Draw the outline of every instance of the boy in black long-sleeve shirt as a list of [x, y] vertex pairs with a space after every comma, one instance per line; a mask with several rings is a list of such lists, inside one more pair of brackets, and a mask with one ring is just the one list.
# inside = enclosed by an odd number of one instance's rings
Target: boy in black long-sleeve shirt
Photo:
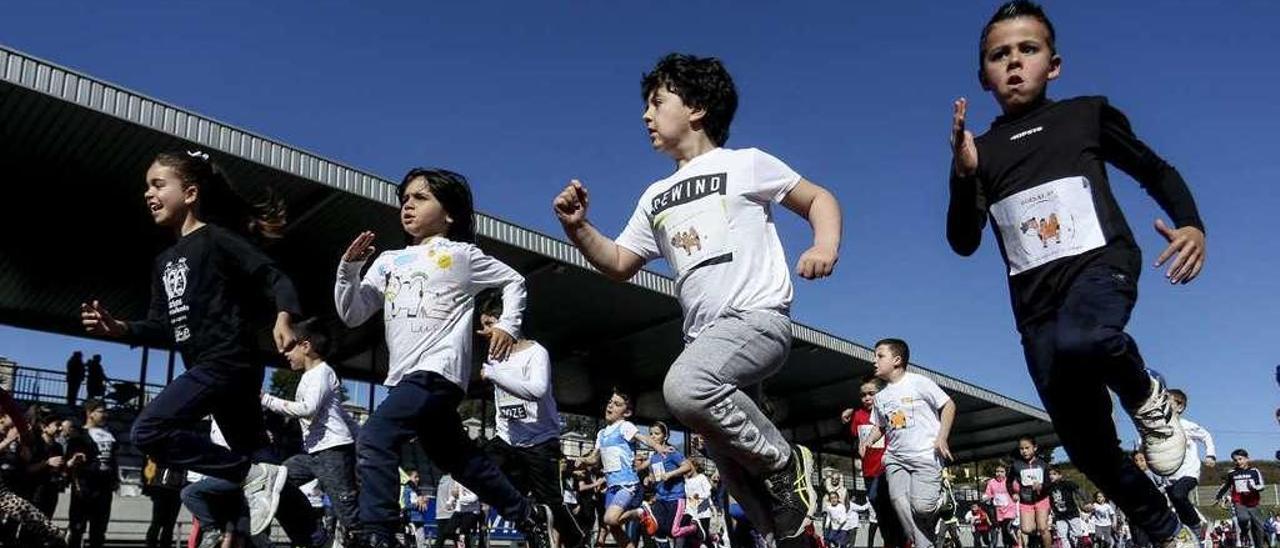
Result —
[[1054, 48], [1054, 29], [1038, 5], [1023, 0], [1003, 4], [984, 29], [980, 53], [980, 80], [984, 89], [991, 92], [1004, 111], [986, 134], [976, 138], [964, 129], [965, 100], [955, 102], [948, 238], [954, 251], [967, 257], [979, 246], [982, 229], [990, 218], [1008, 269], [1012, 303], [1032, 379], [1068, 455], [1131, 519], [1161, 545], [1191, 543], [1190, 534], [1169, 509], [1164, 497], [1122, 452], [1113, 422], [1108, 389], [1113, 390], [1135, 422], [1152, 469], [1171, 475], [1182, 463], [1186, 443], [1161, 379], [1146, 369], [1134, 341], [1123, 330], [1136, 299], [1141, 253], [1109, 187], [1105, 166], [1107, 161], [1134, 177], [1172, 218], [1176, 229], [1157, 221], [1156, 228], [1171, 243], [1156, 261], [1158, 267], [1173, 257], [1167, 276], [1171, 283], [1186, 283], [1198, 276], [1204, 261], [1204, 229], [1191, 194], [1179, 174], [1134, 136], [1126, 118], [1102, 97], [1082, 97], [1055, 102], [1046, 97], [1047, 82], [1058, 77], [1062, 63]]

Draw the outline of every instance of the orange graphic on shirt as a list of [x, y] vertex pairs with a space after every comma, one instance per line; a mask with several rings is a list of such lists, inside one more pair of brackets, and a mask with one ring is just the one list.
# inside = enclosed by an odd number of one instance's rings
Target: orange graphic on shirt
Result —
[[899, 409], [892, 412], [888, 417], [888, 421], [891, 428], [896, 429], [900, 429], [907, 426], [907, 415], [905, 410]]

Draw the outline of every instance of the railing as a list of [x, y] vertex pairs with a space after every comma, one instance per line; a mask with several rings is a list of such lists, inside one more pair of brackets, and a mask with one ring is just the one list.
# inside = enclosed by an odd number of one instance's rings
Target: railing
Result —
[[[87, 397], [88, 384], [83, 382], [72, 399], [68, 401], [68, 385], [66, 372], [24, 366], [9, 362], [0, 362], [0, 384], [17, 399], [23, 401], [56, 404], [76, 405], [83, 402]], [[141, 384], [136, 381], [108, 378], [105, 383], [104, 398], [108, 403], [117, 406], [140, 408], [157, 395], [165, 386], [154, 384]], [[122, 393], [121, 388], [125, 391], [134, 390], [133, 394]], [[132, 396], [125, 399], [119, 396]]]

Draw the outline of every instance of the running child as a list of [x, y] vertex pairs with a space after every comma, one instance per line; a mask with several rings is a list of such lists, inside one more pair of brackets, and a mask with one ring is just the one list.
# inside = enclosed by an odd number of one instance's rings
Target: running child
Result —
[[[884, 438], [867, 446], [865, 453], [853, 456], [860, 461], [868, 503], [873, 506], [876, 515], [893, 516], [894, 512], [889, 497], [887, 482], [884, 478], [883, 458], [885, 450]], [[841, 416], [842, 422], [849, 424], [852, 437], [859, 442], [864, 438], [870, 438], [875, 426], [872, 421], [876, 393], [882, 388], [882, 382], [872, 374], [864, 378], [859, 388], [860, 406], [856, 409], [845, 409]], [[903, 546], [903, 529], [896, 519], [888, 519], [877, 524], [884, 541], [884, 546], [892, 547]], [[874, 537], [876, 528], [872, 527], [869, 536]]]
[[1192, 543], [1190, 529], [1184, 530], [1159, 493], [1124, 456], [1111, 418], [1110, 388], [1135, 423], [1153, 469], [1162, 476], [1174, 473], [1183, 462], [1185, 440], [1161, 379], [1146, 368], [1133, 339], [1123, 330], [1136, 301], [1141, 252], [1111, 191], [1104, 164], [1108, 162], [1134, 177], [1173, 219], [1175, 229], [1158, 220], [1154, 227], [1169, 243], [1154, 264], [1170, 266], [1165, 276], [1171, 284], [1187, 284], [1198, 276], [1204, 264], [1205, 237], [1195, 202], [1181, 176], [1135, 136], [1126, 117], [1103, 97], [1083, 97], [1054, 101], [1047, 97], [1048, 84], [1062, 72], [1052, 24], [1037, 3], [1014, 0], [1001, 6], [983, 29], [980, 42], [979, 81], [1003, 110], [986, 134], [976, 138], [965, 129], [966, 99], [954, 102], [948, 239], [954, 252], [968, 257], [977, 249], [989, 218], [1008, 269], [1012, 304], [1032, 379], [1071, 461], [1116, 502], [1120, 509], [1160, 545]]
[[[252, 311], [269, 304], [275, 316], [272, 333], [277, 352], [293, 342], [292, 320], [301, 312], [295, 286], [270, 258], [245, 238], [251, 235], [270, 237], [282, 226], [282, 210], [251, 206], [234, 191], [223, 171], [202, 150], [158, 153], [146, 172], [145, 202], [155, 223], [173, 234], [178, 241], [160, 254], [155, 261], [150, 308], [146, 320], [124, 321], [115, 318], [97, 299], [81, 305], [81, 320], [88, 333], [157, 346], [177, 346], [187, 370], [167, 385], [139, 414], [131, 430], [135, 447], [163, 466], [180, 468], [241, 485], [249, 508], [251, 535], [268, 528], [287, 479], [284, 467], [251, 461], [251, 454], [269, 444], [259, 401], [264, 372], [256, 339], [258, 328]], [[229, 449], [213, 444], [201, 422], [210, 413], [222, 424]]]
[[642, 493], [639, 476], [633, 463], [636, 458], [633, 443], [638, 441], [657, 452], [668, 451], [672, 449], [639, 432], [636, 426], [628, 420], [633, 410], [633, 402], [629, 395], [615, 390], [606, 405], [604, 416], [607, 426], [597, 433], [595, 444], [591, 452], [574, 461], [579, 468], [599, 465], [604, 474], [607, 487], [604, 496], [605, 511], [602, 521], [602, 528], [607, 527], [620, 547], [634, 548], [634, 544], [623, 529], [623, 525], [630, 520], [641, 519], [645, 512], [640, 509]]
[[[549, 352], [536, 341], [517, 336], [506, 361], [487, 360], [480, 371], [481, 377], [494, 385], [495, 425], [497, 437], [487, 445], [488, 453], [521, 493], [528, 494], [538, 503], [547, 505], [551, 509], [559, 543], [574, 548], [583, 543], [584, 535], [565, 502], [560, 470], [563, 457], [560, 442], [559, 414], [553, 390]], [[490, 297], [480, 303], [481, 334], [487, 338], [499, 328], [503, 309], [503, 300]]]
[[356, 237], [340, 259], [335, 287], [335, 304], [339, 317], [349, 326], [359, 326], [381, 309], [388, 351], [387, 396], [363, 425], [357, 445], [357, 475], [360, 483], [359, 520], [364, 531], [361, 542], [373, 547], [392, 546], [399, 527], [398, 467], [400, 446], [416, 437], [430, 460], [497, 510], [502, 517], [513, 522], [534, 548], [550, 548], [550, 510], [524, 497], [464, 432], [457, 410], [470, 376], [475, 295], [486, 288], [501, 288], [503, 308], [499, 322], [488, 329], [488, 359], [505, 361], [518, 335], [525, 301], [524, 279], [512, 268], [485, 254], [475, 245], [473, 199], [465, 177], [447, 170], [414, 168], [406, 174], [399, 186], [401, 225], [410, 244], [403, 249], [381, 252], [361, 279], [360, 272], [373, 253], [374, 233], [366, 231]]
[[994, 477], [987, 482], [982, 498], [983, 502], [989, 504], [994, 508], [995, 520], [1003, 547], [1010, 548], [1019, 545], [1013, 523], [1020, 517], [1018, 505], [1010, 495], [1007, 468], [1003, 465], [997, 465], [994, 471]]
[[906, 342], [899, 339], [884, 339], [876, 343], [874, 369], [876, 377], [885, 382], [885, 387], [876, 394], [872, 419], [874, 428], [870, 436], [859, 440], [859, 454], [863, 455], [869, 447], [882, 437], [886, 438], [885, 471], [891, 501], [897, 518], [915, 548], [931, 548], [934, 544], [937, 520], [942, 494], [942, 473], [943, 459], [952, 460], [948, 440], [956, 412], [956, 404], [938, 385], [925, 376], [906, 370], [909, 362], [909, 348]]
[[1261, 494], [1265, 487], [1262, 473], [1255, 467], [1251, 466], [1248, 453], [1243, 449], [1236, 449], [1230, 454], [1235, 467], [1226, 475], [1223, 484], [1215, 497], [1224, 504], [1231, 504], [1242, 535], [1252, 538], [1254, 548], [1271, 547], [1270, 538], [1264, 533], [1264, 518], [1259, 507], [1261, 500]]
[[1085, 536], [1084, 524], [1081, 515], [1080, 508], [1086, 504], [1078, 486], [1073, 482], [1064, 478], [1059, 470], [1051, 467], [1049, 471], [1050, 482], [1047, 489], [1052, 507], [1054, 524], [1058, 536], [1065, 548], [1077, 548], [1081, 538]]
[[[1190, 499], [1190, 495], [1199, 485], [1201, 466], [1212, 469], [1216, 464], [1216, 450], [1212, 435], [1202, 426], [1184, 416], [1188, 402], [1187, 395], [1181, 389], [1170, 389], [1169, 394], [1175, 412], [1186, 436], [1186, 456], [1181, 467], [1169, 479], [1165, 491], [1181, 522], [1190, 526], [1197, 538], [1203, 538], [1203, 518]], [[1203, 444], [1205, 448], [1205, 458], [1200, 459], [1199, 444]]]
[[662, 545], [670, 546], [676, 535], [674, 533], [683, 528], [681, 522], [685, 514], [685, 501], [686, 495], [685, 478], [693, 469], [693, 464], [677, 449], [668, 443], [670, 435], [669, 426], [663, 422], [657, 421], [649, 429], [649, 439], [658, 445], [657, 450], [650, 453], [647, 465], [655, 493], [654, 503], [650, 506], [651, 514], [656, 523], [650, 535]]
[[738, 99], [732, 78], [718, 59], [671, 53], [643, 78], [641, 92], [647, 106], [643, 118], [652, 146], [674, 160], [677, 171], [645, 189], [631, 218], [616, 240], [610, 240], [588, 221], [588, 189], [575, 179], [554, 199], [554, 211], [569, 238], [593, 266], [610, 278], [620, 281], [632, 278], [646, 262], [663, 256], [676, 273], [676, 289], [684, 317], [685, 349], [672, 365], [664, 383], [664, 398], [672, 414], [692, 431], [703, 435], [721, 476], [759, 529], [784, 545], [814, 543], [812, 519], [817, 501], [812, 482], [812, 456], [807, 448], [791, 446], [743, 389], [774, 375], [784, 364], [791, 345], [790, 309], [792, 286], [783, 249], [773, 222], [772, 203], [782, 204], [811, 223], [815, 242], [800, 258], [795, 273], [808, 280], [830, 276], [837, 260], [841, 234], [841, 213], [833, 194], [803, 178], [779, 159], [757, 149], [724, 149]]
[[339, 394], [341, 383], [335, 372], [327, 363], [325, 358], [331, 351], [330, 337], [315, 318], [294, 325], [295, 340], [285, 347], [284, 355], [292, 370], [304, 371], [297, 385], [294, 400], [288, 400], [263, 393], [261, 405], [270, 411], [298, 419], [302, 434], [302, 453], [288, 458], [284, 463], [290, 484], [298, 487], [317, 479], [320, 488], [330, 499], [339, 522], [347, 536], [359, 531], [355, 471], [355, 435], [357, 424], [341, 405]]
[[1010, 491], [1017, 493], [1018, 497], [1021, 531], [1024, 536], [1039, 534], [1042, 548], [1052, 547], [1052, 533], [1049, 526], [1050, 520], [1050, 504], [1048, 486], [1045, 481], [1048, 474], [1048, 465], [1038, 454], [1038, 447], [1034, 439], [1028, 436], [1024, 436], [1019, 439], [1019, 458], [1012, 463], [1012, 473], [1007, 480]]
[[1109, 548], [1115, 544], [1114, 530], [1117, 520], [1115, 507], [1110, 503], [1104, 493], [1100, 491], [1094, 493], [1094, 502], [1086, 509], [1090, 514], [1089, 522], [1093, 527], [1093, 545], [1102, 548]]

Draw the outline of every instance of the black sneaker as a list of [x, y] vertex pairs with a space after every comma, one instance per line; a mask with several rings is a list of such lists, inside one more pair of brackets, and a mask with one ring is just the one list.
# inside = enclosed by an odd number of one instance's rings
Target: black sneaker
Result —
[[553, 525], [553, 518], [550, 508], [543, 504], [530, 503], [525, 517], [518, 526], [519, 531], [525, 539], [529, 548], [554, 548], [551, 533]]
[[804, 446], [793, 445], [790, 459], [786, 467], [764, 478], [763, 483], [768, 496], [768, 504], [774, 520], [774, 537], [778, 547], [798, 545], [790, 541], [803, 540], [803, 546], [813, 546], [815, 534], [813, 526], [813, 518], [816, 502], [816, 492], [812, 484], [813, 460], [811, 451]]

